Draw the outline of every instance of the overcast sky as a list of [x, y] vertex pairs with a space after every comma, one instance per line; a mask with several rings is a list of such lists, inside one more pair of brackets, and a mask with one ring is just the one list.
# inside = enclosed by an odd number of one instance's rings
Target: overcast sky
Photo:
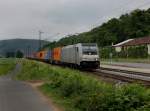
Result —
[[111, 18], [120, 16], [120, 15], [135, 9], [140, 8], [145, 9], [150, 8], [150, 0], [0, 0], [0, 39], [25, 38], [34, 38], [34, 39], [38, 38], [38, 30], [42, 30], [44, 33], [42, 36], [43, 39], [54, 40], [56, 40], [65, 35], [78, 33], [82, 32], [87, 31], [105, 22]]

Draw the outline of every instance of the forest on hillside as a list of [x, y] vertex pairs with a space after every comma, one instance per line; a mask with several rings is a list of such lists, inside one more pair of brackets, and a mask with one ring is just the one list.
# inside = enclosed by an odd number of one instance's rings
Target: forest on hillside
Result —
[[118, 43], [127, 39], [134, 38], [149, 36], [150, 34], [150, 9], [144, 10], [137, 9], [128, 14], [121, 15], [119, 18], [113, 18], [107, 22], [102, 24], [101, 26], [95, 28], [88, 32], [81, 33], [77, 35], [71, 35], [63, 38], [56, 42], [56, 41], [53, 42], [43, 47], [48, 48], [52, 48], [54, 47], [68, 45], [77, 43], [81, 42], [85, 43], [92, 42], [96, 42], [99, 46], [100, 47], [109, 46], [113, 43], [114, 44]]
[[[39, 46], [39, 40], [33, 39], [10, 39], [6, 40], [0, 40], [0, 56], [3, 56], [12, 55], [10, 56], [14, 55], [15, 52], [19, 50], [20, 51], [24, 53], [26, 55], [30, 52], [34, 52], [38, 50]], [[44, 44], [48, 44], [50, 42], [45, 41], [41, 41], [43, 47]]]

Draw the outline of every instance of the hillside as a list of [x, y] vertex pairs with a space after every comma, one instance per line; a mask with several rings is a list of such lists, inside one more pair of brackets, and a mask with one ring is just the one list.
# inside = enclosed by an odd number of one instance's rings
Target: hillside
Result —
[[[22, 51], [23, 53], [27, 53], [27, 50], [29, 50], [33, 52], [34, 51], [38, 50], [39, 45], [39, 41], [34, 39], [11, 39], [7, 40], [1, 40], [0, 43], [0, 55], [5, 55], [7, 51], [8, 52], [14, 52], [18, 50]], [[43, 45], [49, 42], [42, 41], [42, 43]]]
[[61, 39], [57, 42], [54, 42], [44, 47], [53, 47], [60, 46], [82, 42], [97, 42], [100, 47], [107, 46], [111, 45], [112, 43], [114, 44], [118, 43], [127, 39], [133, 38], [142, 37], [150, 35], [150, 9], [146, 10], [141, 10], [137, 9], [129, 14], [125, 14], [121, 16], [118, 18], [114, 18], [105, 23], [104, 23], [100, 26], [93, 29], [91, 31], [82, 33], [77, 35], [72, 35]]

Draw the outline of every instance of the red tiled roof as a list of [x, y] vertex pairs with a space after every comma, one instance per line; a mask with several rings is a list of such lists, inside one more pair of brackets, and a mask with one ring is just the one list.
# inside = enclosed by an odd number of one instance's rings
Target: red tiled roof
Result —
[[139, 45], [146, 44], [150, 44], [150, 37], [145, 37], [141, 38], [136, 38], [124, 44], [121, 45], [123, 46], [128, 46]]

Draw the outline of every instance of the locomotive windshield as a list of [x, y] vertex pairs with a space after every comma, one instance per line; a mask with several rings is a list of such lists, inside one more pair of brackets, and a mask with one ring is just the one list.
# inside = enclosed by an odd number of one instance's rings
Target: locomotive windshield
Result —
[[86, 44], [85, 46], [85, 44], [81, 46], [83, 47], [82, 50], [84, 55], [97, 55], [98, 54], [97, 49], [97, 48], [96, 44]]

